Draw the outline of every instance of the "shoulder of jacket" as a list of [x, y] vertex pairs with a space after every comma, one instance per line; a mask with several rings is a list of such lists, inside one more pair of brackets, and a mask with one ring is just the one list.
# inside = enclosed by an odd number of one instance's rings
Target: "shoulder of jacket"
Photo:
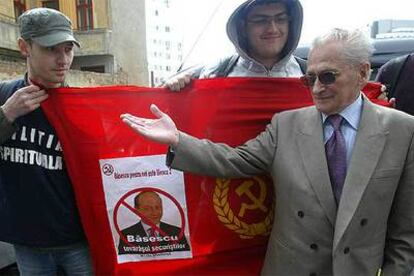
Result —
[[25, 82], [23, 78], [22, 79], [18, 79], [0, 82], [0, 104], [2, 104], [16, 91], [20, 88], [23, 87]]
[[0, 90], [1, 92], [12, 89], [17, 86], [24, 84], [24, 79], [22, 78], [18, 79], [2, 81], [0, 83]]
[[236, 64], [240, 56], [238, 53], [231, 55], [220, 59], [214, 66], [211, 66], [208, 73], [209, 77], [224, 77], [228, 76], [228, 75]]
[[300, 57], [296, 56], [294, 56], [295, 59], [299, 65], [301, 70], [303, 74], [305, 74], [307, 70], [307, 60], [304, 59]]
[[294, 123], [300, 123], [302, 122], [304, 118], [308, 118], [309, 117], [314, 116], [317, 111], [314, 106], [309, 106], [307, 107], [299, 108], [291, 110], [286, 110], [279, 113], [274, 114], [272, 118], [272, 123], [280, 122], [281, 123], [289, 122], [289, 124]]
[[398, 68], [402, 66], [406, 61], [410, 55], [408, 54], [406, 55], [400, 56], [392, 59], [387, 62], [383, 65], [384, 68], [382, 69], [387, 70], [394, 70], [394, 68]]

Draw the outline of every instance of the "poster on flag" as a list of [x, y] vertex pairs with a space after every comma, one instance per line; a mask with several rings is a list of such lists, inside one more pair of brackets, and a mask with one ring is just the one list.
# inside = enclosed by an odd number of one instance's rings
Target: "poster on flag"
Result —
[[108, 217], [110, 223], [112, 236], [118, 254], [117, 258], [119, 263], [139, 261], [192, 258], [189, 233], [183, 173], [169, 168], [165, 164], [165, 155], [155, 155], [153, 156], [131, 157], [104, 159], [99, 160], [102, 176], [102, 180]]
[[[150, 104], [155, 104], [174, 119], [179, 129], [196, 137], [237, 146], [254, 137], [262, 131], [270, 121], [273, 115], [283, 111], [312, 105], [311, 93], [297, 78], [220, 78], [195, 80], [180, 93], [171, 93], [168, 89], [127, 86], [73, 88], [61, 88], [49, 91], [49, 98], [41, 106], [48, 119], [56, 130], [64, 152], [64, 165], [67, 169], [73, 185], [80, 214], [91, 251], [96, 275], [259, 275], [262, 265], [272, 224], [278, 218], [274, 216], [273, 186], [267, 176], [258, 176], [248, 179], [222, 179], [184, 173], [184, 184], [178, 184], [182, 180], [175, 179], [178, 187], [182, 186], [181, 195], [168, 184], [162, 185], [156, 178], [109, 181], [104, 181], [104, 174], [117, 171], [119, 177], [142, 175], [144, 171], [166, 171], [164, 156], [167, 151], [167, 146], [151, 142], [140, 137], [120, 120], [120, 114], [129, 113], [143, 117], [154, 117], [149, 110]], [[123, 235], [126, 241], [121, 238], [122, 231], [149, 217], [135, 207], [135, 198], [144, 192], [151, 192], [161, 197], [164, 213], [168, 207], [173, 211], [170, 215], [163, 214], [162, 218], [167, 224], [180, 228], [183, 232], [190, 249], [179, 252], [164, 252], [176, 257], [180, 254], [189, 254], [182, 258], [161, 259], [161, 254], [148, 257], [143, 254], [120, 254], [119, 246], [120, 240], [128, 246], [127, 234]], [[371, 99], [376, 99], [380, 93], [380, 84], [370, 84], [363, 91]], [[159, 236], [166, 236], [149, 221], [147, 225], [157, 231]], [[152, 159], [154, 164], [149, 165], [134, 163]], [[120, 190], [114, 193], [111, 186], [116, 184]], [[185, 214], [182, 220], [178, 214], [180, 209]], [[132, 235], [131, 242], [137, 241], [137, 235]], [[125, 172], [118, 169], [125, 165]]]

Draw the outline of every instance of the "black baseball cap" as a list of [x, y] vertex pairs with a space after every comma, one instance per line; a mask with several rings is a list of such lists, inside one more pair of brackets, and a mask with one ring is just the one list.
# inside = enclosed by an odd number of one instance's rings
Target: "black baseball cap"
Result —
[[47, 8], [34, 8], [23, 13], [18, 19], [21, 37], [25, 40], [31, 40], [44, 47], [49, 47], [66, 42], [72, 42], [80, 48], [80, 43], [75, 38], [73, 34], [72, 25], [70, 19], [62, 13], [56, 10]]

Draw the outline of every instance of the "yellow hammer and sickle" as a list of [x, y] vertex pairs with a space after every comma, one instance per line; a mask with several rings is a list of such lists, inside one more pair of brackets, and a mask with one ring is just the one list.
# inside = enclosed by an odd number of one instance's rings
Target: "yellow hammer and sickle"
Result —
[[251, 201], [252, 203], [250, 204], [242, 203], [238, 216], [243, 218], [246, 211], [247, 210], [254, 210], [259, 209], [266, 213], [268, 211], [267, 207], [263, 204], [265, 200], [266, 196], [266, 186], [264, 182], [258, 177], [254, 177], [255, 181], [256, 180], [260, 187], [260, 193], [259, 197], [257, 197], [251, 192], [251, 188], [255, 183], [251, 180], [244, 181], [235, 191], [237, 195], [241, 197], [241, 196], [245, 194]]

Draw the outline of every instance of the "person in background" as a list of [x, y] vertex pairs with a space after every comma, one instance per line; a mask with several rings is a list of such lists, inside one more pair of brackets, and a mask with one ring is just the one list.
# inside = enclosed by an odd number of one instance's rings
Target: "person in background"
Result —
[[241, 4], [233, 13], [230, 17], [227, 24], [227, 33], [230, 40], [235, 46], [237, 53], [229, 57], [224, 58], [214, 65], [208, 66], [202, 66], [182, 71], [167, 80], [164, 86], [174, 91], [178, 91], [185, 87], [193, 78], [236, 77], [301, 77], [306, 70], [306, 61], [292, 55], [297, 46], [299, 41], [302, 27], [303, 13], [301, 3], [297, 0], [248, 0]]
[[414, 53], [395, 58], [389, 61], [381, 67], [375, 80], [383, 84], [387, 87], [388, 98], [395, 99], [395, 108], [403, 111], [414, 116]]

